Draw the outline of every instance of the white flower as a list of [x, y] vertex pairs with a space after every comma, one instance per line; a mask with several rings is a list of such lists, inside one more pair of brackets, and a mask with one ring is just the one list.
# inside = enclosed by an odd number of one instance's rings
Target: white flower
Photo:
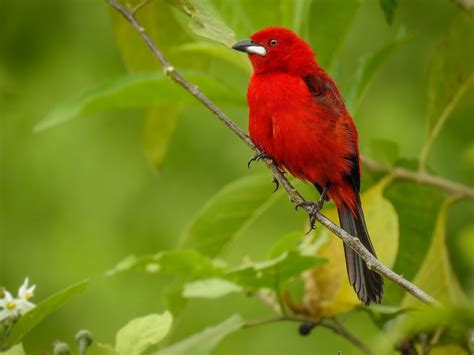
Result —
[[0, 301], [0, 308], [3, 308], [0, 312], [0, 322], [8, 318], [17, 318], [22, 315], [23, 315], [36, 306], [33, 303], [29, 302], [29, 299], [34, 296], [35, 285], [28, 287], [29, 278], [26, 278], [23, 284], [18, 291], [18, 298], [14, 299], [8, 291], [4, 290], [4, 297]]
[[0, 312], [0, 321], [2, 321], [8, 318], [17, 318], [20, 314], [20, 309], [19, 304], [16, 299], [13, 299], [13, 298], [9, 292], [5, 290], [4, 293], [4, 298], [0, 300], [0, 307], [3, 308]]
[[26, 277], [24, 282], [20, 288], [19, 287], [18, 295], [18, 299], [25, 301], [27, 301], [34, 296], [34, 291], [36, 287], [36, 285], [32, 285], [32, 286], [28, 288], [29, 279]]

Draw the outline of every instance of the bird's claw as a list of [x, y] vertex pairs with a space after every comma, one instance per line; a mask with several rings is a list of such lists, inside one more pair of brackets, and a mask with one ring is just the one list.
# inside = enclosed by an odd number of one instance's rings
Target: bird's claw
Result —
[[298, 208], [305, 208], [305, 211], [306, 209], [309, 216], [310, 226], [310, 227], [306, 234], [309, 234], [311, 231], [315, 229], [316, 220], [316, 216], [317, 214], [322, 208], [324, 204], [324, 199], [319, 199], [319, 200], [315, 202], [311, 201], [305, 201], [296, 205], [294, 210], [298, 210]]
[[251, 164], [255, 161], [257, 162], [263, 159], [271, 159], [271, 155], [270, 157], [267, 153], [261, 151], [257, 153], [254, 156], [249, 159], [248, 163], [248, 167], [249, 169], [251, 168]]
[[273, 175], [272, 180], [273, 184], [274, 182], [275, 188], [273, 191], [274, 194], [278, 189], [279, 187], [279, 182], [277, 178], [274, 176]]

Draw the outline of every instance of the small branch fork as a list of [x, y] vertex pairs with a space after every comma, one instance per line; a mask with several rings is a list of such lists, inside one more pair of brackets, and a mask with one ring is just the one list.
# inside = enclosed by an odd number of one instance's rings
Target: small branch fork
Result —
[[[319, 212], [314, 213], [312, 208], [295, 188], [284, 175], [271, 159], [263, 158], [262, 160], [288, 194], [290, 201], [296, 205], [300, 205], [308, 214], [314, 214], [314, 218], [337, 236], [360, 256], [366, 263], [369, 268], [391, 280], [424, 303], [436, 305], [439, 303], [436, 300], [412, 283], [394, 272], [379, 261], [365, 248], [358, 238], [352, 236]], [[213, 113], [216, 117], [244, 142], [249, 147], [257, 154], [265, 155], [240, 128], [213, 103], [199, 88], [188, 81], [178, 72], [175, 69], [155, 44], [151, 38], [132, 13], [119, 4], [116, 0], [106, 0], [108, 4], [120, 13], [135, 29], [139, 33], [158, 61], [162, 64], [165, 74], [170, 77], [173, 81], [182, 87]]]
[[379, 162], [368, 157], [362, 156], [362, 162], [366, 167], [372, 171], [391, 174], [396, 179], [413, 181], [441, 189], [460, 198], [465, 198], [474, 199], [474, 189], [470, 187], [439, 177], [431, 175], [423, 171], [413, 171], [398, 167], [392, 168], [384, 165]]

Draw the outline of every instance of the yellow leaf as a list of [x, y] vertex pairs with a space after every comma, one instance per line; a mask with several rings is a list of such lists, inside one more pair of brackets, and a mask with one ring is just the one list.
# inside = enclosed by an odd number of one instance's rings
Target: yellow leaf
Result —
[[[303, 277], [305, 282], [305, 292], [303, 304], [308, 314], [315, 318], [328, 317], [341, 313], [347, 312], [360, 303], [348, 279], [346, 268], [342, 241], [337, 237], [332, 235], [328, 238], [328, 242], [319, 249], [318, 255], [327, 258], [328, 262], [317, 269], [306, 272]], [[371, 238], [379, 259], [383, 263], [391, 268], [395, 262], [398, 250], [399, 234], [398, 216], [393, 206], [383, 195], [384, 188], [392, 179], [387, 177], [364, 193], [361, 198], [367, 225]], [[325, 215], [334, 221], [338, 220], [336, 208], [324, 211]], [[326, 230], [321, 230], [319, 238], [330, 232]]]

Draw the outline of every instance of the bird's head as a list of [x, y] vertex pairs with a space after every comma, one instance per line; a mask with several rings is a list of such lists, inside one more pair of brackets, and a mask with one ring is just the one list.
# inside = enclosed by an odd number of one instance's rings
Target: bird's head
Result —
[[231, 48], [247, 53], [254, 69], [254, 72], [259, 74], [263, 73], [280, 72], [297, 75], [307, 75], [313, 73], [317, 68], [314, 53], [309, 45], [295, 33], [288, 29], [279, 27], [270, 27], [259, 31], [252, 35], [249, 39], [238, 42]]

